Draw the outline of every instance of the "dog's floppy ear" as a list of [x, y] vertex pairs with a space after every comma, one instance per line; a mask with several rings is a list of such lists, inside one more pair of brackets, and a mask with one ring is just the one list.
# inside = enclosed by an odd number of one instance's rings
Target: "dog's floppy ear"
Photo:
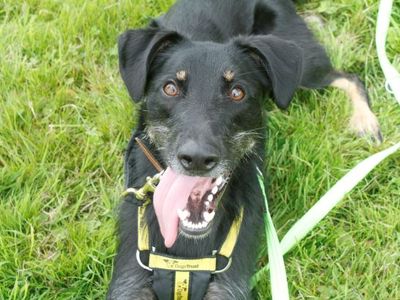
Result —
[[181, 39], [181, 37], [178, 33], [170, 31], [165, 31], [154, 27], [150, 27], [145, 29], [128, 30], [121, 35], [118, 42], [119, 62], [120, 72], [125, 84], [132, 99], [137, 101], [144, 97], [148, 74], [151, 64], [155, 58], [160, 52]]
[[246, 48], [247, 52], [261, 64], [265, 70], [270, 80], [275, 101], [279, 108], [286, 109], [289, 105], [295, 91], [299, 85], [302, 77], [303, 63], [303, 55], [302, 51], [295, 43], [281, 39], [272, 35], [257, 35], [244, 38], [237, 39], [240, 46]]

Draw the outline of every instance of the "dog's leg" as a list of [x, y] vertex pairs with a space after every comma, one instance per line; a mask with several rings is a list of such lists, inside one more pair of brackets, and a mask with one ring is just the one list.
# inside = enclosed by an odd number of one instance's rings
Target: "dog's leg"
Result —
[[[129, 277], [127, 281], [120, 282], [120, 287], [113, 290], [109, 290], [107, 297], [107, 300], [129, 300], [133, 299], [138, 300], [157, 300], [157, 299], [154, 293], [151, 288], [143, 288], [139, 290], [133, 288], [137, 283], [134, 281], [135, 277], [131, 276]], [[130, 287], [132, 287], [132, 289], [126, 289]]]
[[204, 300], [227, 300], [240, 299], [242, 300], [249, 299], [249, 290], [247, 282], [243, 281], [243, 283], [234, 282], [234, 285], [231, 285], [232, 281], [227, 280], [228, 279], [221, 281], [217, 281], [210, 283], [207, 294], [205, 295]]
[[333, 71], [328, 76], [328, 81], [330, 86], [341, 89], [347, 94], [351, 101], [353, 108], [353, 113], [350, 122], [350, 129], [360, 136], [370, 136], [378, 142], [382, 142], [382, 136], [377, 118], [371, 110], [367, 91], [366, 91], [365, 87], [359, 78], [355, 75]]
[[256, 6], [253, 32], [259, 34], [274, 34], [284, 39], [290, 40], [294, 42], [303, 49], [304, 58], [303, 69], [303, 77], [301, 83], [301, 87], [316, 89], [324, 88], [330, 86], [338, 88], [346, 92], [350, 99], [353, 107], [353, 116], [351, 117], [350, 126], [351, 130], [360, 136], [369, 136], [379, 142], [383, 141], [378, 121], [371, 110], [367, 92], [363, 84], [357, 76], [337, 71], [333, 69], [329, 59], [325, 51], [317, 42], [303, 20], [299, 16], [294, 14], [294, 6], [286, 4], [286, 1], [279, 2], [283, 9], [292, 10], [293, 14], [289, 19], [281, 18], [269, 8], [267, 2], [262, 2]]
[[137, 224], [137, 207], [133, 204], [125, 201], [121, 204], [120, 213], [119, 227], [120, 243], [115, 261], [112, 279], [107, 296], [107, 300], [128, 300], [132, 299], [143, 300], [155, 300], [156, 298], [155, 294], [149, 286], [151, 273], [145, 270], [138, 265], [136, 258], [136, 254], [137, 244], [136, 240]]

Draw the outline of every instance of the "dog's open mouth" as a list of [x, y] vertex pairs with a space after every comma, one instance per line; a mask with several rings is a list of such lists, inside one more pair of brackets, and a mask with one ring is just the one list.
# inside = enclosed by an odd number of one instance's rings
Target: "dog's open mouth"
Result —
[[201, 237], [208, 234], [212, 225], [218, 203], [223, 194], [229, 180], [229, 175], [222, 175], [217, 178], [208, 177], [188, 176], [175, 173], [171, 168], [167, 168], [162, 176], [154, 194], [154, 206], [161, 232], [164, 238], [165, 247], [170, 247], [175, 243], [179, 230], [184, 235], [188, 237]]
[[195, 187], [189, 196], [187, 204], [184, 209], [178, 209], [179, 223], [181, 231], [184, 235], [191, 237], [192, 236], [196, 236], [200, 237], [208, 233], [215, 215], [215, 211], [217, 207], [218, 202], [222, 196], [224, 190], [228, 180], [227, 176], [220, 176], [217, 178], [213, 178], [210, 185], [204, 194], [202, 190]]

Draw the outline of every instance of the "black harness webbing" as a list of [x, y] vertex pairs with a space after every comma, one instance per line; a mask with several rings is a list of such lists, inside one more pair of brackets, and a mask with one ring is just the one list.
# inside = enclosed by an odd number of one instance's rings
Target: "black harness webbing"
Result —
[[[192, 259], [172, 256], [156, 252], [151, 245], [149, 235], [149, 228], [147, 223], [145, 214], [147, 206], [151, 203], [151, 199], [148, 194], [154, 192], [156, 184], [158, 183], [162, 173], [158, 173], [153, 177], [148, 177], [144, 186], [140, 189], [128, 188], [123, 195], [134, 194], [137, 200], [139, 200], [137, 217], [138, 223], [138, 247], [136, 255], [137, 260], [140, 266], [153, 273], [152, 287], [159, 300], [200, 300], [204, 297], [213, 274], [222, 273], [229, 269], [231, 262], [231, 257], [238, 238], [243, 217], [243, 208], [241, 208], [239, 216], [233, 221], [225, 240], [220, 249], [214, 252], [209, 256]], [[143, 261], [148, 261], [148, 265], [144, 264]], [[149, 259], [141, 259], [145, 257]]]

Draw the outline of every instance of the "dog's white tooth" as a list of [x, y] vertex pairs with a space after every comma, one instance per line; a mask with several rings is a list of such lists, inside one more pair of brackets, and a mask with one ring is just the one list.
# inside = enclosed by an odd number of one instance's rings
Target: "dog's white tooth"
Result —
[[181, 220], [184, 220], [185, 219], [185, 215], [183, 211], [180, 209], [178, 209], [177, 212], [178, 215]]
[[206, 227], [208, 223], [204, 221], [201, 223], [201, 227], [204, 228]]
[[214, 195], [210, 194], [207, 196], [207, 200], [211, 202], [212, 200], [213, 202], [213, 196]]
[[188, 219], [185, 214], [183, 214], [179, 216], [181, 220], [187, 220]]
[[215, 195], [218, 191], [218, 187], [216, 186], [214, 186], [211, 192], [213, 192], [211, 193]]
[[210, 205], [210, 202], [209, 201], [205, 201], [205, 205], [207, 209]]
[[195, 224], [195, 229], [200, 229], [200, 224]]
[[215, 211], [210, 212], [212, 213], [206, 212], [204, 212], [203, 215], [204, 220], [208, 223], [213, 219], [215, 215]]
[[186, 227], [188, 227], [189, 222], [187, 222], [189, 221], [185, 219], [184, 221], [183, 219], [183, 225]]
[[222, 176], [220, 176], [216, 179], [216, 183], [215, 181], [216, 185], [218, 185], [218, 186], [222, 184], [223, 180]]
[[190, 216], [190, 212], [189, 211], [185, 209], [183, 212], [184, 218], [189, 218]]

